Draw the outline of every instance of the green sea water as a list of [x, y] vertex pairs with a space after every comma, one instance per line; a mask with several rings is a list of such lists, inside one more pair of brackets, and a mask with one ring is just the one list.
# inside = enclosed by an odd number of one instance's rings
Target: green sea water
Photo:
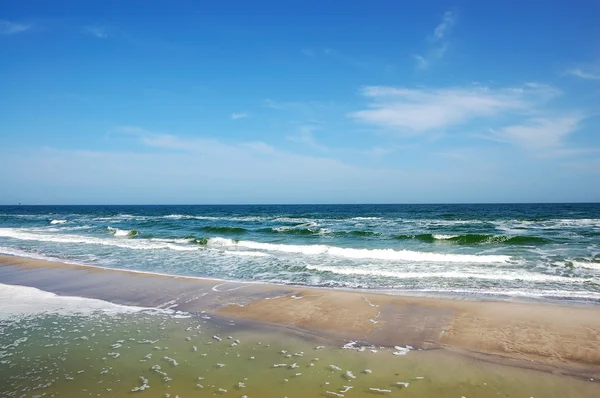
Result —
[[178, 397], [182, 398], [222, 396], [227, 397], [374, 397], [379, 396], [402, 397], [589, 397], [600, 396], [600, 385], [594, 382], [475, 360], [442, 350], [421, 351], [411, 350], [404, 355], [394, 355], [396, 348], [370, 347], [363, 349], [344, 349], [338, 344], [279, 330], [237, 324], [233, 321], [208, 319], [200, 314], [187, 318], [175, 317], [171, 314], [143, 312], [108, 314], [103, 313], [62, 315], [47, 313], [0, 320], [0, 397]]

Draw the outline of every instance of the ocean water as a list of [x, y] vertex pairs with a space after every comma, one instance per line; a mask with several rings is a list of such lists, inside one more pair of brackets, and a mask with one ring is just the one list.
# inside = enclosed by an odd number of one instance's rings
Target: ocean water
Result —
[[416, 294], [574, 301], [600, 303], [600, 204], [484, 204], [478, 205], [293, 205], [213, 206], [0, 206], [0, 253], [48, 259], [103, 267], [186, 276], [337, 288], [362, 288]]

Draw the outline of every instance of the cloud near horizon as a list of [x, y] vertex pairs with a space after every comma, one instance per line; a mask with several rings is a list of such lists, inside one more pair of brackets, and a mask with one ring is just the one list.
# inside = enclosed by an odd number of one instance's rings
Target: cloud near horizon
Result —
[[[505, 164], [500, 152], [462, 149], [462, 156], [447, 156], [443, 167], [430, 161], [436, 154], [422, 153], [422, 165], [412, 164], [398, 167], [383, 162], [367, 166], [353, 163], [359, 153], [351, 154], [348, 161], [337, 159], [332, 152], [319, 155], [304, 155], [260, 141], [246, 141], [230, 144], [211, 137], [185, 136], [152, 132], [138, 126], [121, 126], [113, 129], [107, 139], [131, 139], [136, 145], [127, 151], [44, 148], [7, 152], [0, 160], [0, 167], [15, 170], [0, 177], [0, 183], [8, 189], [0, 198], [0, 202], [9, 203], [19, 201], [51, 203], [344, 203], [375, 203], [386, 197], [388, 203], [435, 202], [482, 202], [497, 201], [504, 197], [507, 186], [519, 187], [523, 179], [543, 165], [531, 165], [519, 179], [506, 180], [505, 173], [515, 172], [521, 163]], [[535, 201], [537, 190], [510, 197], [514, 200]], [[521, 136], [522, 132], [507, 131], [497, 132], [498, 137]], [[465, 158], [480, 165], [475, 168], [464, 169]], [[20, 187], [19, 198], [10, 193], [15, 185]], [[561, 176], [557, 175], [555, 179], [546, 183], [548, 190]], [[563, 121], [564, 128], [569, 128], [569, 121]], [[471, 190], [474, 183], [480, 188], [475, 191]], [[594, 192], [592, 187], [582, 194]], [[496, 172], [501, 165], [503, 173]]]

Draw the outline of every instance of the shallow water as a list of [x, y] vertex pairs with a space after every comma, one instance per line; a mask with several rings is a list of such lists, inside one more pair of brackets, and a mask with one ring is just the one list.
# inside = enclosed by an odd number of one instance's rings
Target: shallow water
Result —
[[448, 397], [590, 397], [600, 395], [600, 386], [593, 382], [472, 360], [442, 350], [428, 351], [411, 350], [404, 355], [394, 355], [395, 348], [369, 347], [362, 349], [344, 349], [337, 345], [276, 330], [241, 326], [231, 322], [215, 321], [199, 314], [189, 318], [178, 318], [170, 314], [142, 312], [106, 315], [102, 312], [66, 315], [47, 313], [7, 318], [0, 321], [0, 396], [30, 397], [121, 396], [174, 397], [222, 396], [226, 397], [313, 397], [326, 396], [369, 397], [373, 396]]

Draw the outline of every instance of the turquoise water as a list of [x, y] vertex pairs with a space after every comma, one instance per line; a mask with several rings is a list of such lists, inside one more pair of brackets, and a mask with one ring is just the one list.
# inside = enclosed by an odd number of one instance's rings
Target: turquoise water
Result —
[[209, 206], [0, 206], [0, 253], [52, 259], [97, 266], [179, 275], [326, 287], [390, 290], [398, 292], [485, 297], [507, 297], [600, 302], [600, 204], [496, 204], [492, 205], [351, 205]]

